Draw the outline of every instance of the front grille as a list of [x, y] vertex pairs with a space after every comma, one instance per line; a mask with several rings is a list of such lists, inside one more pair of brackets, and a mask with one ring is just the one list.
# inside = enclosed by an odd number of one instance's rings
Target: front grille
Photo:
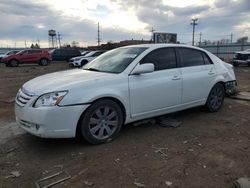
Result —
[[16, 104], [17, 104], [22, 107], [26, 105], [33, 96], [33, 95], [25, 93], [22, 89], [20, 89], [17, 94], [16, 99]]

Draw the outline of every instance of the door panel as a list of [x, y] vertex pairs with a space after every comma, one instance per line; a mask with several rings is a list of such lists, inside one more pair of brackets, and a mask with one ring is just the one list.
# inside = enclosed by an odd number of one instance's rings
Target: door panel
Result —
[[202, 100], [206, 100], [206, 99], [213, 84], [214, 78], [215, 80], [216, 72], [214, 66], [212, 63], [205, 54], [205, 53], [199, 50], [189, 48], [179, 47], [178, 50], [179, 58], [181, 66], [181, 72], [183, 80], [182, 100], [182, 104], [194, 102]]
[[210, 65], [197, 66], [181, 68], [182, 75], [183, 79], [183, 90], [182, 103], [187, 103], [196, 101], [204, 99], [206, 99], [211, 88], [213, 84], [213, 82], [215, 78], [215, 72], [214, 65], [212, 64]]
[[129, 75], [129, 87], [130, 97], [131, 111], [132, 117], [145, 114], [157, 110], [163, 110], [169, 107], [179, 105], [181, 101], [181, 87], [182, 83], [181, 74], [179, 68], [171, 69], [166, 70], [158, 71], [151, 73], [139, 75]]

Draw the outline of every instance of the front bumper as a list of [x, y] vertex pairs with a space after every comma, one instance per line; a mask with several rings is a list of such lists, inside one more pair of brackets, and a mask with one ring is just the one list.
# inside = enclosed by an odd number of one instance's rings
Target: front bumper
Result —
[[69, 65], [72, 66], [77, 67], [81, 66], [81, 62], [79, 61], [73, 61], [69, 62]]
[[240, 64], [246, 64], [244, 65], [249, 64], [250, 64], [250, 59], [245, 60], [241, 60], [235, 59], [234, 58], [233, 63]]
[[56, 106], [52, 107], [46, 107], [34, 108], [31, 106], [26, 106], [22, 107], [17, 104], [16, 103], [15, 108], [16, 119], [21, 128], [34, 135], [39, 137], [48, 138], [70, 138], [75, 137], [77, 124], [80, 117], [83, 112], [88, 106], [88, 105], [67, 106], [63, 107]]
[[237, 84], [236, 80], [232, 80], [234, 81], [229, 81], [225, 83], [225, 90], [227, 95], [233, 95], [237, 93]]

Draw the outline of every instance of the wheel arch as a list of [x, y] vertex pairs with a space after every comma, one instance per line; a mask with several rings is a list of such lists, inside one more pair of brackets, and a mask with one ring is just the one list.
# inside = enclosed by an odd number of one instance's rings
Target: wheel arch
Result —
[[84, 115], [86, 111], [91, 105], [92, 104], [98, 101], [103, 100], [111, 100], [118, 104], [122, 111], [123, 117], [124, 117], [123, 119], [123, 123], [125, 122], [127, 114], [126, 116], [126, 109], [123, 103], [118, 99], [114, 97], [102, 97], [97, 99], [96, 99], [93, 101], [91, 103], [88, 108], [85, 109], [81, 114], [78, 120], [77, 124], [76, 131], [75, 135], [78, 137], [81, 136], [80, 131], [80, 126], [81, 120]]
[[16, 60], [18, 63], [19, 65], [20, 61], [16, 58], [12, 58], [9, 60], [8, 61], [9, 64], [12, 60]]
[[41, 61], [43, 59], [45, 59], [49, 61], [49, 58], [45, 57], [42, 57], [38, 60]]
[[226, 89], [225, 85], [226, 81], [222, 79], [219, 79], [215, 81], [213, 85], [211, 85], [211, 87], [207, 95], [206, 101], [207, 100], [210, 93], [215, 85], [218, 84], [218, 83], [223, 85], [224, 91], [226, 91]]
[[80, 66], [87, 64], [89, 61], [86, 59], [82, 59], [80, 63], [82, 65]]

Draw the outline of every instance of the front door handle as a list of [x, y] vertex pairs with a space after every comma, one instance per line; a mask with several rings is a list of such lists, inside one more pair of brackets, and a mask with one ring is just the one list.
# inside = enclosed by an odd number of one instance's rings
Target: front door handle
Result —
[[182, 77], [175, 75], [177, 76], [173, 76], [172, 80], [180, 80], [181, 78]]
[[208, 75], [214, 75], [215, 73], [215, 72], [211, 70], [211, 71], [208, 72]]

